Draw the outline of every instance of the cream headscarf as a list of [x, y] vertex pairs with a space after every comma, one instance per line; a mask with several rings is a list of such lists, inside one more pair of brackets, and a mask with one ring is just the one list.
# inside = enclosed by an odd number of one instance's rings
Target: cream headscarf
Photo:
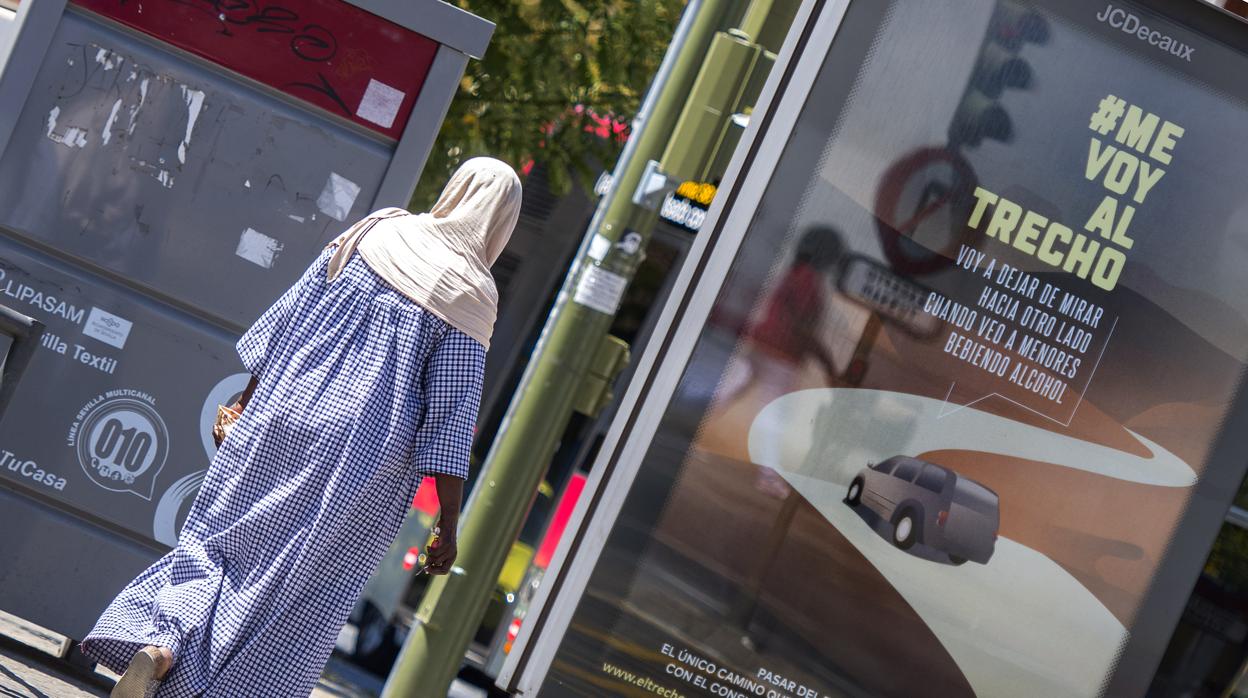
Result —
[[329, 261], [328, 278], [334, 281], [356, 249], [373, 270], [392, 287], [488, 348], [497, 312], [498, 293], [489, 269], [507, 244], [517, 221], [521, 205], [521, 184], [515, 172], [507, 164], [493, 158], [479, 157], [464, 162], [447, 184], [430, 212], [415, 215], [398, 208], [381, 209], [353, 226], [330, 244], [339, 246]]

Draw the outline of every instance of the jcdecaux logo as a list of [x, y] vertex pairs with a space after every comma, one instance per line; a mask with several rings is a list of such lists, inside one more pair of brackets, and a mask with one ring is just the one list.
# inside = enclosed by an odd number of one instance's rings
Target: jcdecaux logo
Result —
[[1195, 48], [1163, 32], [1146, 25], [1136, 14], [1114, 6], [1111, 2], [1096, 16], [1097, 20], [1145, 42], [1159, 50], [1170, 54], [1184, 61], [1191, 62]]

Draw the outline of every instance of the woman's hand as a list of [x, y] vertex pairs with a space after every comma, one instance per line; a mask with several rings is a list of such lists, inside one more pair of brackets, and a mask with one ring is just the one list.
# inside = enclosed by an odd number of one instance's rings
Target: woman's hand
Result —
[[449, 573], [457, 556], [457, 535], [455, 522], [439, 521], [436, 536], [427, 549], [426, 571], [432, 575], [443, 575]]
[[[247, 385], [237, 401], [228, 408], [241, 415], [258, 385], [258, 381], [257, 376], [251, 376]], [[215, 445], [219, 449], [225, 437], [225, 430], [219, 428], [219, 425], [214, 423], [212, 434]]]
[[[212, 434], [215, 445], [219, 449], [226, 436], [228, 430], [238, 417], [229, 418], [219, 412], [212, 428]], [[237, 402], [225, 408], [241, 416], [243, 407], [241, 402]]]
[[427, 549], [427, 570], [430, 574], [439, 575], [450, 572], [457, 556], [457, 532], [464, 480], [451, 475], [437, 474], [435, 478], [440, 510], [439, 520], [435, 532], [436, 537]]

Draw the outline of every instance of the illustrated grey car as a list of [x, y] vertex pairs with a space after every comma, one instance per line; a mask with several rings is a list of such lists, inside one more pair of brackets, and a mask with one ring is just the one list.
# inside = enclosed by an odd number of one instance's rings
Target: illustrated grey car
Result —
[[895, 456], [862, 470], [850, 484], [845, 501], [850, 507], [865, 506], [893, 525], [892, 541], [898, 548], [907, 549], [919, 542], [946, 553], [955, 565], [971, 560], [983, 564], [993, 555], [999, 528], [999, 499], [996, 493], [981, 484], [941, 466], [907, 456]]

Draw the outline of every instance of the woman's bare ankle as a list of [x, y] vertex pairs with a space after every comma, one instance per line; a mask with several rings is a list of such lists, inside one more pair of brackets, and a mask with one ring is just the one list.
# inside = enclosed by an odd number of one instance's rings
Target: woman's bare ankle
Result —
[[171, 667], [173, 662], [173, 657], [171, 649], [166, 647], [153, 645], [143, 648], [150, 654], [155, 654], [156, 668], [153, 679], [161, 679], [167, 674]]

